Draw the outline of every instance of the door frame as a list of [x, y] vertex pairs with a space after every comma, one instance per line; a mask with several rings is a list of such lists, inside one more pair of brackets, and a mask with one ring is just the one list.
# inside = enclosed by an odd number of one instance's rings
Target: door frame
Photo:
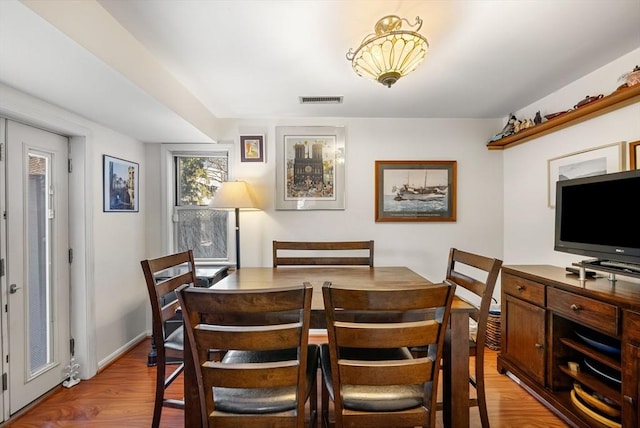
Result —
[[[6, 120], [0, 116], [0, 259], [3, 260], [5, 273], [0, 278], [0, 309], [8, 302], [6, 266], [7, 261], [6, 236], [6, 219], [4, 214], [6, 211], [6, 185], [5, 181], [6, 133]], [[9, 350], [8, 321], [8, 315], [6, 311], [2, 310], [2, 316], [0, 316], [0, 369], [2, 374], [8, 373], [8, 367], [5, 350]], [[7, 420], [10, 409], [10, 404], [8, 391], [1, 390], [0, 411], [3, 420]]]
[[[97, 372], [96, 341], [95, 331], [94, 274], [93, 262], [94, 258], [93, 215], [94, 198], [92, 189], [94, 181], [92, 175], [87, 173], [87, 165], [92, 165], [92, 130], [77, 122], [61, 119], [59, 113], [50, 108], [37, 109], [20, 101], [19, 97], [14, 99], [10, 91], [2, 88], [3, 104], [0, 108], [0, 116], [51, 132], [69, 137], [69, 156], [72, 161], [72, 171], [69, 177], [69, 246], [74, 249], [74, 259], [70, 266], [71, 282], [71, 336], [75, 342], [75, 359], [80, 364], [79, 377], [85, 379], [93, 377]], [[0, 309], [8, 300], [8, 289], [5, 276], [0, 283]], [[9, 420], [8, 394], [2, 393], [2, 420]], [[3, 329], [2, 334], [2, 360], [6, 361], [6, 353], [9, 347], [4, 344], [7, 337]], [[6, 328], [6, 312], [2, 311], [2, 329]], [[0, 141], [5, 142], [3, 125]], [[6, 228], [6, 222], [2, 218], [1, 225]], [[2, 364], [3, 374], [7, 370]]]

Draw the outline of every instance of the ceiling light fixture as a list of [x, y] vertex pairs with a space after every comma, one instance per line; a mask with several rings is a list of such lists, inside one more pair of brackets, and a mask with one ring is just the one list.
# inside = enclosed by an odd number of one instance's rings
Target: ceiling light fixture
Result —
[[[414, 70], [426, 56], [429, 46], [426, 38], [418, 33], [423, 22], [418, 16], [414, 25], [409, 24], [407, 20], [394, 15], [382, 17], [375, 25], [375, 33], [370, 34], [364, 38], [361, 44], [353, 53], [351, 48], [345, 57], [352, 62], [353, 69], [358, 75], [375, 80], [390, 88], [397, 80]], [[418, 27], [413, 31], [401, 30], [403, 20], [409, 27]]]

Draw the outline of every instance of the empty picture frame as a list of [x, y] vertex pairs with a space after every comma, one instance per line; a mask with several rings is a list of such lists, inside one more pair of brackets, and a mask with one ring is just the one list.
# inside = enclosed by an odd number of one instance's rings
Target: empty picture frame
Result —
[[629, 144], [630, 166], [630, 170], [636, 169], [640, 169], [640, 139], [639, 141], [631, 142]]
[[624, 146], [625, 142], [617, 142], [610, 144], [601, 146], [581, 151], [571, 153], [548, 160], [548, 206], [552, 208], [555, 207], [556, 192], [556, 184], [558, 181], [623, 171], [625, 165]]

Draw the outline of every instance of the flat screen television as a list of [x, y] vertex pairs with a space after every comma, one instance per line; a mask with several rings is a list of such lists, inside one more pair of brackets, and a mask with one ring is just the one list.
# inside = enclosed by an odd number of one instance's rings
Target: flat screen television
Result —
[[558, 251], [602, 259], [602, 267], [608, 261], [637, 264], [640, 271], [640, 169], [616, 173], [558, 181], [556, 185], [555, 239], [554, 249]]

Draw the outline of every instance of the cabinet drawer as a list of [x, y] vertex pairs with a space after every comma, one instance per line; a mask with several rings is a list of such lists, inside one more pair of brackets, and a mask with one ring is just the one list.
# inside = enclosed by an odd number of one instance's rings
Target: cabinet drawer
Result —
[[539, 306], [545, 306], [545, 286], [542, 284], [528, 280], [524, 278], [508, 274], [509, 273], [502, 273], [502, 290], [506, 293]]
[[548, 294], [548, 308], [553, 311], [565, 317], [608, 334], [615, 336], [619, 336], [619, 312], [617, 307], [612, 305], [554, 288], [549, 288], [547, 292]]

